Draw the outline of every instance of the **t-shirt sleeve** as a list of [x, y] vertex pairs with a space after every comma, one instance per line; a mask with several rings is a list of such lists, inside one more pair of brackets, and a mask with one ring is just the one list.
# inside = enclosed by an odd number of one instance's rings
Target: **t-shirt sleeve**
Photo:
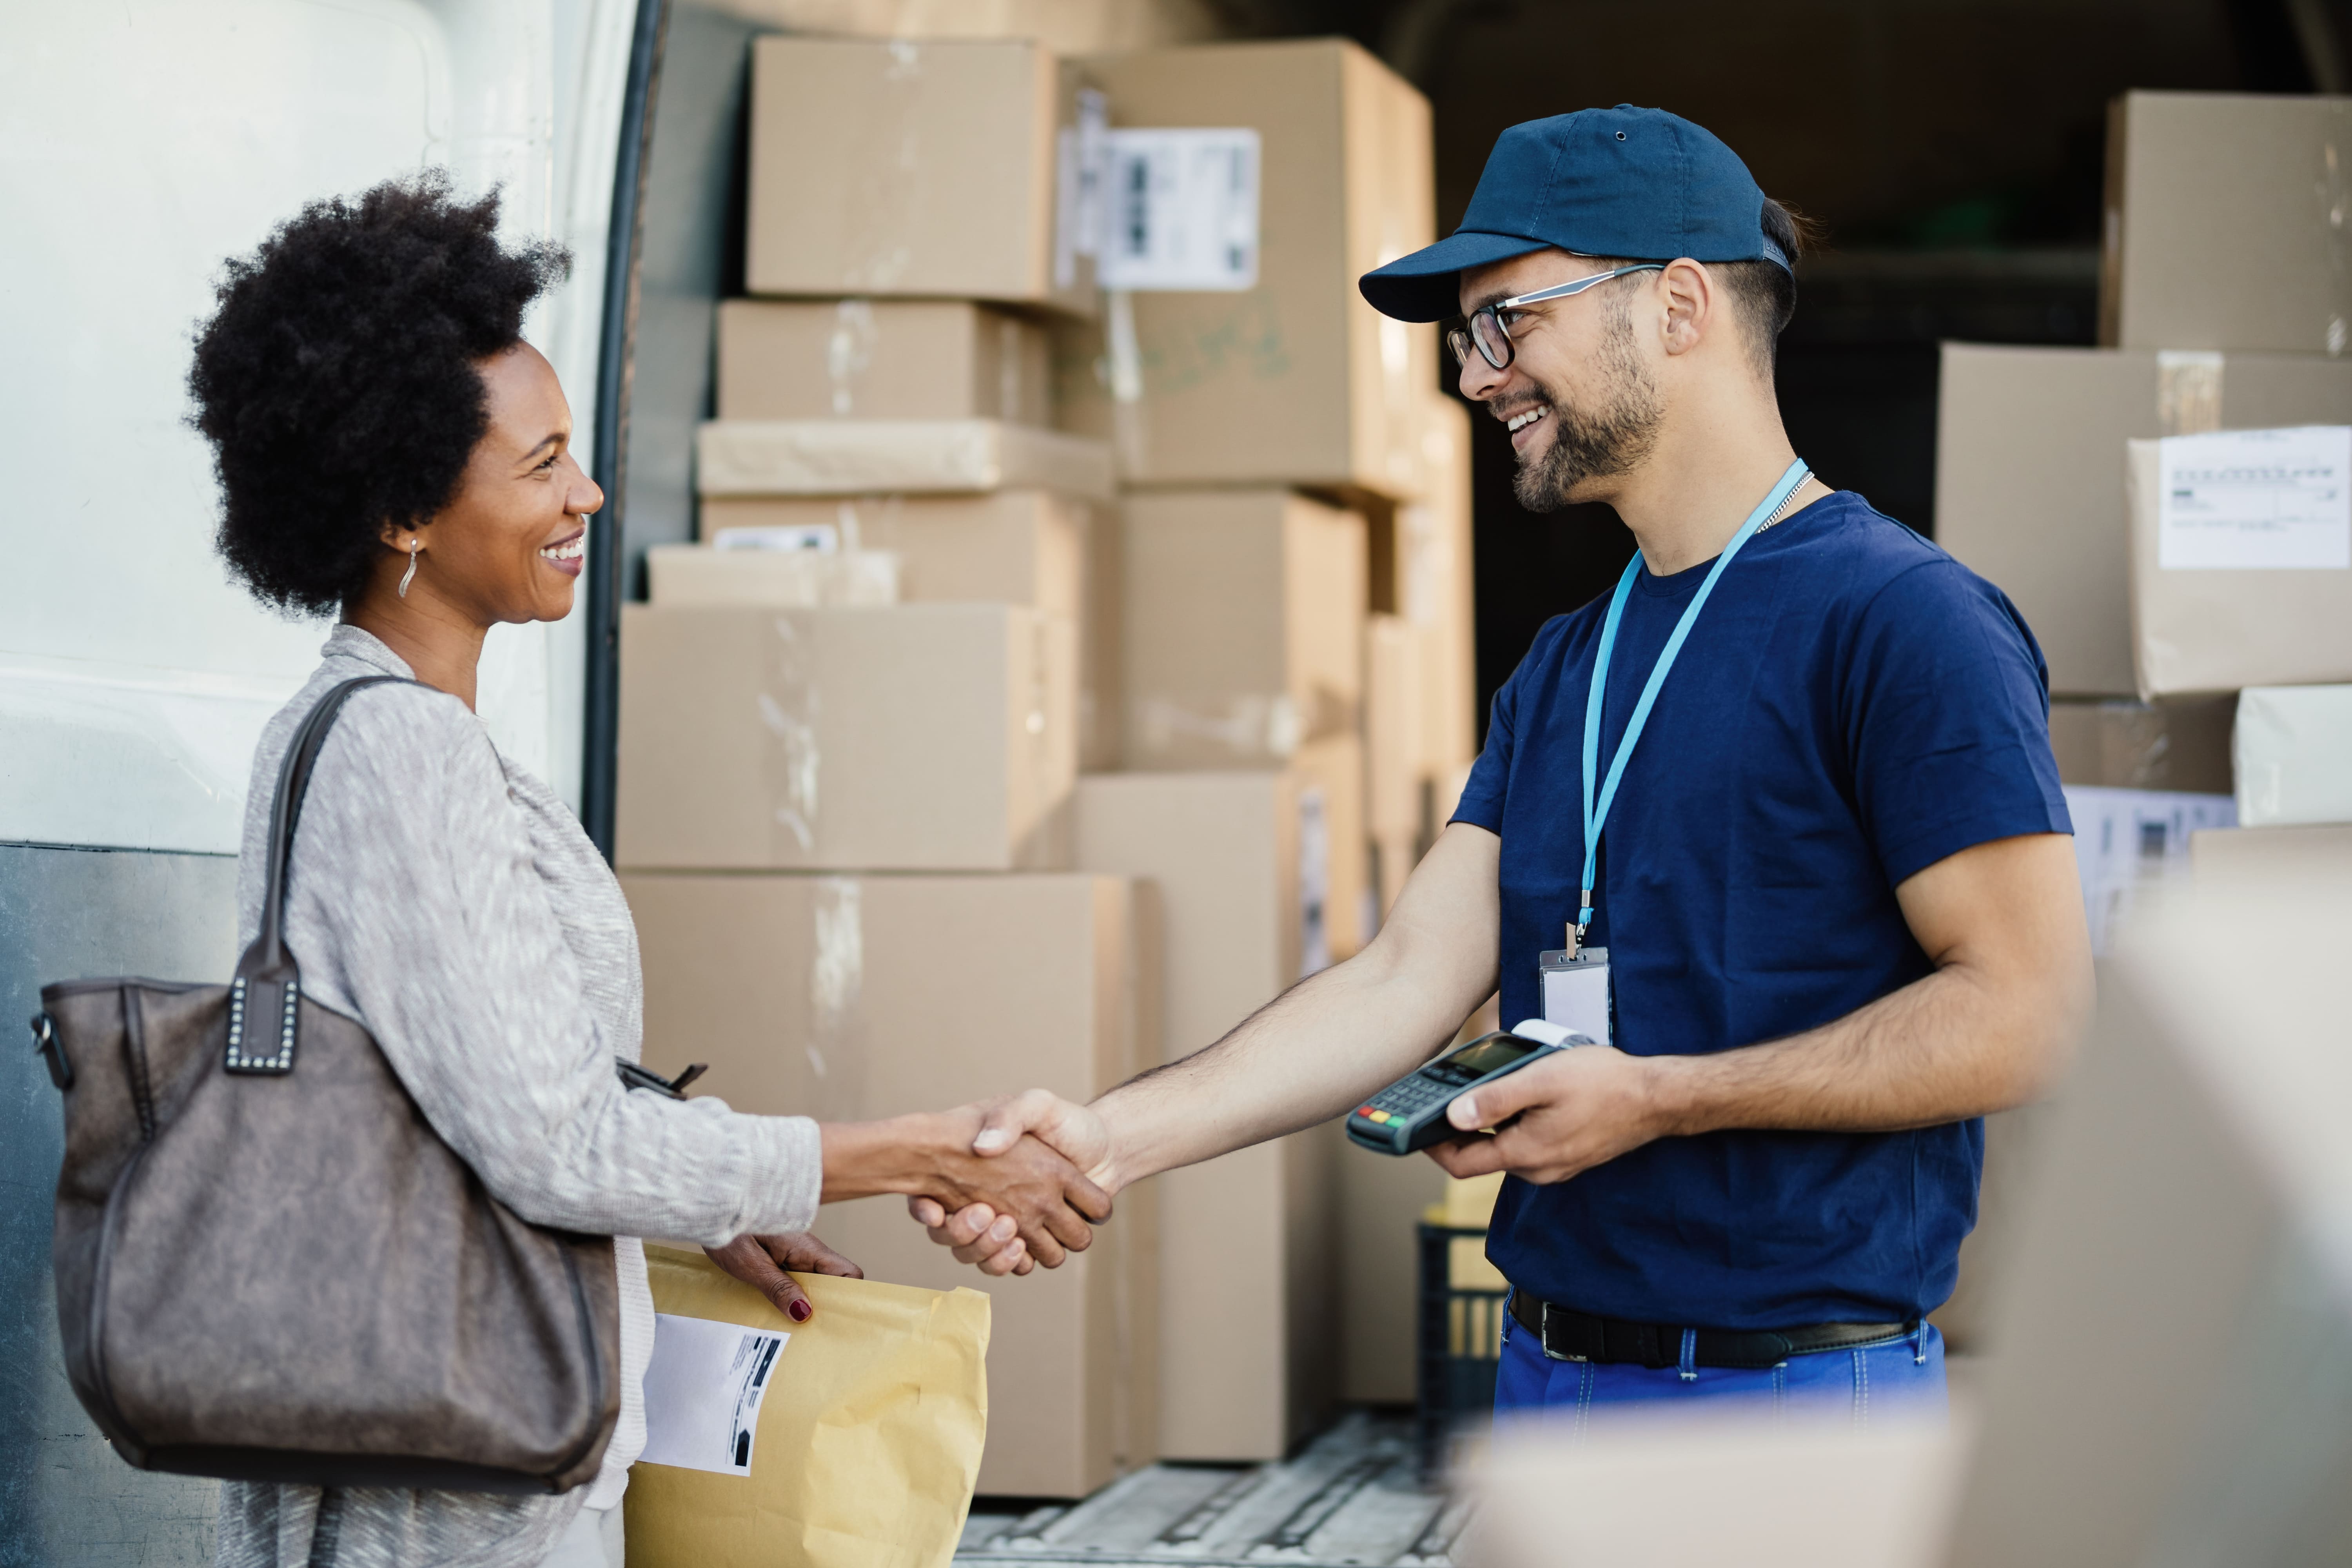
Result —
[[1546, 627], [1513, 674], [1496, 692], [1491, 703], [1485, 742], [1449, 822], [1464, 822], [1500, 835], [1508, 782], [1515, 749], [1518, 700], [1528, 670], [1553, 641], [1554, 626]]
[[1946, 557], [1899, 574], [1874, 595], [1860, 617], [1842, 703], [1857, 806], [1890, 882], [1897, 883], [1959, 850], [2006, 837], [2073, 831], [2049, 740], [2046, 667], [2031, 633], [2005, 595]]

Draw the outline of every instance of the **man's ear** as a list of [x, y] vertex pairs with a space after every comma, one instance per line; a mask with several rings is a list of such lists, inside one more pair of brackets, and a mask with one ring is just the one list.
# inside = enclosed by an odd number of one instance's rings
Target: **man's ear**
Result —
[[1697, 346], [1714, 328], [1713, 315], [1719, 301], [1712, 275], [1704, 265], [1685, 257], [1670, 263], [1659, 276], [1656, 287], [1664, 307], [1661, 327], [1664, 350], [1669, 355], [1685, 353]]

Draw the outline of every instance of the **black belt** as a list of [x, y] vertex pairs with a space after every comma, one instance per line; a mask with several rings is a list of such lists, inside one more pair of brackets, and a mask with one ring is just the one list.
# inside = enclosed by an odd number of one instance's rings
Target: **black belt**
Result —
[[[1657, 1370], [1680, 1365], [1684, 1327], [1603, 1318], [1567, 1309], [1514, 1289], [1510, 1311], [1520, 1324], [1538, 1336], [1544, 1353], [1550, 1359], [1606, 1363], [1633, 1363]], [[1717, 1368], [1759, 1370], [1772, 1368], [1793, 1356], [1899, 1341], [1916, 1332], [1916, 1322], [1901, 1323], [1827, 1323], [1755, 1332], [1696, 1329], [1693, 1365]]]

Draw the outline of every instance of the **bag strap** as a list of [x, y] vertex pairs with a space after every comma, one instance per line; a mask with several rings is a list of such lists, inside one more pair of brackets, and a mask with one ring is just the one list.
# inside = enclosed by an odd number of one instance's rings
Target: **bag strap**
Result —
[[[272, 802], [260, 930], [238, 963], [231, 989], [229, 1028], [226, 1066], [229, 1071], [284, 1074], [291, 1071], [299, 986], [299, 968], [284, 940], [284, 920], [292, 838], [312, 773], [328, 735], [347, 700], [362, 688], [387, 683], [421, 684], [397, 676], [378, 675], [350, 679], [331, 688], [303, 720], [284, 753]], [[263, 1026], [273, 1013], [279, 1026], [274, 1035]]]

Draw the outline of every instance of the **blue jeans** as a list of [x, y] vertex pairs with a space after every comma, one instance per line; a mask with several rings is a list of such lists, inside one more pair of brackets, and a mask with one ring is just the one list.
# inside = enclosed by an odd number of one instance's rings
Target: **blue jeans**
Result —
[[1711, 1411], [1753, 1406], [1814, 1415], [1847, 1413], [1859, 1425], [1875, 1414], [1943, 1416], [1948, 1410], [1943, 1342], [1932, 1324], [1895, 1340], [1852, 1349], [1801, 1354], [1765, 1371], [1692, 1366], [1653, 1369], [1636, 1364], [1582, 1363], [1548, 1359], [1536, 1335], [1506, 1313], [1495, 1407], [1498, 1420], [1538, 1415], [1571, 1422], [1580, 1435], [1590, 1426], [1595, 1409], [1638, 1405], [1659, 1410], [1705, 1405]]

